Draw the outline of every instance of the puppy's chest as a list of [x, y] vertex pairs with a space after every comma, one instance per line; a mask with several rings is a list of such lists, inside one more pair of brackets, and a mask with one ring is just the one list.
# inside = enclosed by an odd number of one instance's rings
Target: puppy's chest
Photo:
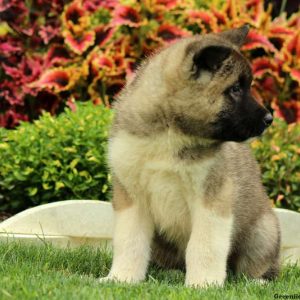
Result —
[[182, 237], [186, 237], [189, 233], [191, 228], [191, 214], [195, 201], [201, 202], [203, 197], [206, 174], [206, 165], [197, 164], [192, 166], [186, 166], [184, 163], [172, 160], [163, 160], [161, 161], [153, 161], [145, 164], [141, 176], [140, 181], [144, 181], [142, 185], [147, 192], [149, 204], [155, 223], [161, 231], [165, 232], [171, 239], [178, 239], [182, 240]]
[[151, 140], [136, 138], [128, 135], [119, 137], [112, 142], [110, 146], [110, 162], [116, 175], [136, 201], [144, 201], [150, 209], [156, 224], [163, 230], [167, 231], [171, 228], [181, 231], [185, 231], [189, 227], [190, 219], [190, 213], [194, 201], [200, 201], [203, 196], [205, 183], [210, 167], [213, 163], [213, 159], [206, 159], [193, 162], [179, 159], [174, 153], [172, 147], [168, 143], [166, 138], [158, 138]]

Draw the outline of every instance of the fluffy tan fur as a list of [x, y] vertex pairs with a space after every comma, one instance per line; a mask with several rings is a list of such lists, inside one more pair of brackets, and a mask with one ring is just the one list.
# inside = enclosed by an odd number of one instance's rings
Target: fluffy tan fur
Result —
[[[115, 106], [116, 114], [109, 145], [109, 161], [113, 175], [114, 196], [113, 203], [116, 218], [113, 265], [108, 276], [101, 280], [116, 280], [124, 282], [137, 282], [144, 280], [150, 260], [159, 265], [168, 268], [178, 267], [186, 269], [186, 285], [203, 287], [209, 284], [223, 285], [226, 276], [226, 272], [229, 267], [235, 272], [241, 272], [254, 278], [272, 278], [277, 275], [280, 238], [278, 222], [272, 210], [260, 180], [260, 171], [246, 143], [227, 142], [219, 143], [203, 134], [198, 136], [192, 131], [203, 132], [209, 131], [209, 126], [224, 106], [223, 89], [235, 82], [240, 73], [249, 72], [249, 64], [245, 62], [238, 50], [239, 42], [245, 37], [244, 28], [222, 34], [184, 39], [159, 52], [142, 65], [135, 79], [129, 83], [120, 96]], [[196, 51], [209, 45], [220, 45], [232, 48], [234, 53], [228, 58], [226, 70], [220, 75], [214, 76], [209, 72], [203, 72], [198, 79], [191, 80], [192, 58]], [[182, 116], [188, 117], [189, 124], [182, 120]]]

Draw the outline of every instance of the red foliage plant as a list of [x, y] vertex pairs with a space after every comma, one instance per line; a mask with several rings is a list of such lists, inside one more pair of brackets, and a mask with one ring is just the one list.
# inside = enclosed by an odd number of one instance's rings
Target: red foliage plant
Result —
[[87, 0], [83, 1], [51, 0], [12, 1], [0, 0], [0, 126], [14, 128], [20, 120], [25, 121], [37, 118], [43, 109], [57, 115], [66, 104], [75, 109], [74, 101], [89, 100], [109, 106], [113, 99], [123, 86], [127, 77], [133, 76], [136, 67], [140, 61], [156, 49], [179, 38], [196, 34], [221, 31], [248, 23], [251, 27], [246, 43], [243, 47], [244, 54], [251, 60], [254, 74], [253, 92], [258, 99], [273, 109], [278, 116], [284, 118], [288, 123], [300, 121], [300, 12], [293, 14], [288, 19], [284, 13], [275, 19], [271, 18], [271, 6], [266, 11], [261, 0], [243, 0], [211, 1], [209, 8], [196, 5], [197, 1], [168, 0], [126, 1], [126, 6], [123, 1], [111, 0]]

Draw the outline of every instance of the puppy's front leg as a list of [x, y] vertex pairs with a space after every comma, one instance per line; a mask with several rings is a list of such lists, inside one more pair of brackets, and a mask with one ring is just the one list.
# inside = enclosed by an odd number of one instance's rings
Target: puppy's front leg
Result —
[[185, 282], [187, 286], [204, 287], [211, 284], [223, 285], [226, 275], [226, 264], [230, 246], [230, 240], [232, 224], [232, 215], [224, 216], [216, 213], [216, 211], [211, 210], [200, 207], [196, 207], [192, 215], [192, 230], [186, 251], [186, 280]]
[[115, 210], [115, 223], [113, 243], [113, 263], [108, 276], [100, 280], [102, 281], [113, 280], [121, 282], [128, 282], [135, 283], [144, 280], [150, 258], [151, 245], [151, 241], [153, 234], [153, 223], [147, 211], [138, 203], [132, 201], [125, 190], [120, 186], [115, 186], [113, 203]]

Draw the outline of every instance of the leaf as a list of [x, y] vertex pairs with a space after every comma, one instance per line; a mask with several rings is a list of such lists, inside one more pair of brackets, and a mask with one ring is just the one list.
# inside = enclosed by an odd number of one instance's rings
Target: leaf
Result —
[[9, 144], [7, 143], [0, 143], [0, 149], [8, 149], [9, 148]]
[[86, 171], [83, 171], [79, 172], [79, 175], [82, 177], [89, 178], [90, 176], [90, 174]]
[[108, 185], [104, 184], [102, 187], [102, 193], [105, 193], [108, 189]]
[[36, 187], [32, 187], [34, 188], [28, 188], [28, 194], [29, 196], [33, 196], [37, 194], [38, 190]]
[[77, 151], [78, 150], [74, 147], [67, 147], [63, 148], [64, 151], [70, 153], [76, 153]]
[[[293, 80], [297, 81], [300, 86], [300, 70], [295, 69], [291, 69], [290, 74]], [[300, 58], [299, 59], [300, 61]]]
[[28, 167], [24, 170], [23, 174], [27, 175], [31, 174], [34, 170], [33, 168]]
[[54, 166], [61, 167], [62, 165], [62, 163], [58, 160], [54, 160], [53, 163]]
[[42, 186], [44, 190], [48, 190], [52, 188], [51, 187], [48, 183], [43, 183]]
[[56, 182], [55, 185], [55, 189], [56, 191], [66, 186], [65, 185], [63, 182]]
[[100, 161], [94, 156], [90, 156], [90, 158], [89, 156], [87, 160], [89, 161], [98, 162]]
[[78, 164], [79, 160], [80, 159], [76, 158], [72, 160], [70, 164], [70, 168], [73, 170], [76, 166]]

